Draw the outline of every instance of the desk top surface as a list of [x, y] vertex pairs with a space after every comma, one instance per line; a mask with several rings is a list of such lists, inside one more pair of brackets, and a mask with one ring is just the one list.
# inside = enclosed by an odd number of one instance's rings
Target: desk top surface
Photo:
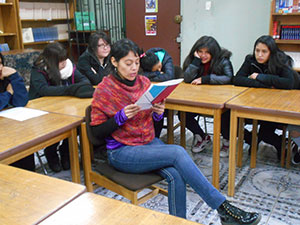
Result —
[[176, 88], [170, 95], [167, 99], [167, 104], [180, 104], [196, 106], [202, 107], [219, 108], [224, 108], [225, 102], [226, 102], [248, 89], [247, 87], [239, 87], [231, 85], [196, 85], [181, 83]]
[[226, 103], [226, 107], [231, 109], [246, 110], [256, 112], [268, 113], [277, 115], [288, 116], [300, 117], [300, 90], [287, 90], [275, 89], [255, 88], [251, 88], [246, 91], [240, 95]]
[[53, 113], [49, 113], [44, 115], [36, 117], [23, 121], [19, 121], [2, 117], [0, 117], [0, 136], [4, 138], [0, 138], [0, 160], [42, 142], [65, 132], [80, 125], [83, 119], [79, 117], [65, 115]]
[[0, 224], [35, 224], [53, 213], [86, 191], [85, 186], [55, 178], [24, 170], [1, 164], [0, 165]]
[[102, 225], [161, 225], [185, 225], [200, 224], [188, 220], [147, 209], [142, 207], [112, 199], [91, 193], [85, 193], [57, 212], [49, 217], [40, 224], [43, 225], [61, 224], [68, 225], [89, 225], [93, 224]]
[[39, 98], [29, 101], [26, 107], [36, 109], [52, 112], [81, 117], [85, 117], [85, 110], [87, 106], [91, 105], [92, 99], [93, 98], [80, 98], [68, 96], [53, 96], [49, 97], [43, 97]]

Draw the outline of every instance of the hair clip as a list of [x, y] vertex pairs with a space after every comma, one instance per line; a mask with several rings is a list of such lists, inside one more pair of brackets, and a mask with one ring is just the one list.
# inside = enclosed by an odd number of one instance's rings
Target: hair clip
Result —
[[140, 58], [144, 58], [142, 57], [146, 56], [146, 53], [142, 53], [140, 56]]

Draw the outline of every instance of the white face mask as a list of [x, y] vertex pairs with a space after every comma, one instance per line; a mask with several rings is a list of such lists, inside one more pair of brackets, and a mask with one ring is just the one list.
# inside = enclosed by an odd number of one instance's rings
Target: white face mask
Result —
[[73, 69], [73, 65], [70, 59], [67, 59], [66, 62], [66, 66], [62, 69], [60, 70], [61, 78], [62, 80], [66, 80], [67, 79], [72, 75]]

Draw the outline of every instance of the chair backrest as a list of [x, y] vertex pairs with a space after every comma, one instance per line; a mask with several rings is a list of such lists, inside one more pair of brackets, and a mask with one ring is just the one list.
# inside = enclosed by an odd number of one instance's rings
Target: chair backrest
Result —
[[87, 135], [90, 142], [93, 146], [94, 151], [99, 152], [101, 156], [102, 159], [106, 159], [107, 158], [106, 147], [106, 143], [104, 139], [102, 140], [94, 136], [93, 132], [92, 131], [90, 123], [91, 121], [91, 109], [92, 111], [91, 105], [87, 107], [85, 113], [85, 118]]
[[184, 76], [182, 68], [178, 66], [174, 66], [174, 75], [175, 79], [184, 78]]

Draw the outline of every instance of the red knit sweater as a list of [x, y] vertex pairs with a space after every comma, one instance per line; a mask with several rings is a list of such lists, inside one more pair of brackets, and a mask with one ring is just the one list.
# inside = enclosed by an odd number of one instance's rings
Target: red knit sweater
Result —
[[[99, 125], [115, 115], [120, 110], [130, 104], [134, 104], [139, 98], [148, 88], [151, 84], [148, 78], [138, 75], [134, 86], [128, 86], [120, 82], [111, 75], [110, 75], [103, 78], [103, 80], [97, 87], [94, 93], [92, 104], [91, 121], [91, 126]], [[112, 133], [112, 137], [117, 141], [126, 145], [143, 145], [148, 143], [154, 139], [154, 130], [152, 116], [152, 109], [140, 111], [140, 112], [132, 118], [127, 120], [121, 127]]]

